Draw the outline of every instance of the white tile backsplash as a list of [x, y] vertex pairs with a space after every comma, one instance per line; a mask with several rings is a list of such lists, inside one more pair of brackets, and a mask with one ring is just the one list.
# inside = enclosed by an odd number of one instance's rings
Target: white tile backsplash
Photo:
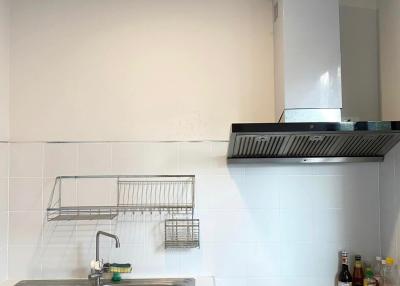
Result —
[[178, 143], [116, 143], [112, 144], [112, 169], [113, 173], [126, 174], [176, 174], [178, 171]]
[[[379, 164], [303, 165], [226, 165], [227, 142], [199, 142], [155, 143], [134, 142], [130, 143], [91, 143], [11, 144], [10, 166], [11, 170], [9, 224], [9, 278], [53, 278], [86, 277], [88, 269], [88, 264], [94, 257], [95, 234], [97, 230], [111, 231], [120, 237], [121, 249], [114, 249], [111, 239], [101, 238], [101, 254], [103, 258], [122, 263], [130, 261], [135, 271], [128, 277], [145, 276], [215, 276], [217, 285], [291, 285], [295, 282], [300, 285], [334, 285], [334, 279], [337, 269], [337, 252], [343, 248], [371, 257], [380, 253], [379, 222], [379, 181], [382, 176], [394, 177], [389, 173], [379, 174]], [[112, 221], [66, 222], [47, 222], [45, 210], [57, 175], [94, 175], [109, 174], [196, 174], [196, 216], [200, 218], [201, 230], [201, 248], [182, 251], [168, 251], [163, 248], [163, 217], [158, 214], [125, 214]], [[68, 205], [109, 204], [115, 201], [115, 186], [105, 180], [90, 180], [78, 182], [72, 179], [62, 187], [68, 190], [61, 200]], [[320, 278], [309, 272], [309, 257], [318, 262], [318, 273], [322, 273]], [[395, 195], [383, 195], [382, 201], [393, 202]], [[395, 181], [384, 182], [385, 188], [396, 186]], [[385, 227], [382, 236], [390, 236]], [[387, 170], [394, 168], [394, 159]], [[315, 284], [322, 281], [329, 284]]]
[[8, 178], [0, 178], [0, 212], [7, 211], [8, 211], [8, 195], [9, 197], [8, 188]]
[[9, 174], [9, 143], [0, 143], [0, 283], [8, 278], [8, 212], [9, 190], [8, 186]]
[[113, 204], [114, 206], [117, 200], [115, 196], [112, 196], [116, 190], [115, 181], [110, 179], [85, 179], [77, 181], [77, 198], [79, 206], [88, 206], [92, 205], [97, 206], [107, 206], [111, 205], [111, 198], [114, 197]]
[[9, 192], [10, 196], [9, 201], [9, 211], [43, 211], [42, 198], [42, 178], [11, 178], [9, 184]]
[[81, 143], [78, 147], [78, 173], [81, 175], [89, 175], [110, 174], [112, 170], [112, 143]]
[[0, 212], [0, 249], [4, 250], [2, 251], [5, 252], [6, 252], [8, 239], [8, 213], [6, 212]]
[[280, 230], [280, 240], [285, 243], [290, 242], [303, 243], [308, 242], [312, 243], [313, 239], [314, 222], [313, 213], [312, 209], [282, 209], [280, 212], [279, 222]]
[[42, 265], [40, 261], [41, 253], [41, 245], [31, 246], [14, 246], [10, 245], [8, 249], [9, 249], [8, 269], [8, 277], [10, 280], [31, 279], [37, 279], [41, 278], [42, 274]]
[[382, 254], [385, 256], [392, 256], [399, 262], [400, 256], [399, 246], [400, 238], [399, 239], [400, 232], [399, 221], [400, 213], [400, 168], [399, 164], [400, 154], [400, 145], [397, 145], [394, 149], [389, 152], [384, 162], [380, 164], [379, 172], [380, 172], [379, 182], [380, 190], [380, 208], [381, 212], [380, 221]]
[[10, 146], [10, 177], [30, 177], [41, 178], [43, 175], [43, 151], [44, 145], [40, 143], [12, 143]]
[[8, 263], [7, 248], [5, 247], [1, 248], [0, 249], [0, 281], [3, 281], [7, 279], [8, 273]]
[[43, 212], [41, 211], [25, 211], [21, 212], [9, 212], [9, 223], [10, 227], [9, 232], [9, 245], [31, 245], [40, 246], [42, 241], [42, 234]]
[[[42, 274], [42, 279], [54, 279], [55, 277], [58, 279], [66, 279], [75, 277], [79, 277], [76, 272], [82, 272], [82, 269], [78, 269], [76, 261], [77, 261], [77, 247], [55, 246], [46, 246], [41, 249], [41, 253], [40, 257], [37, 262], [42, 265], [42, 268], [46, 270]], [[70, 265], [70, 267], [65, 267], [66, 265]]]
[[78, 167], [78, 144], [72, 143], [67, 143], [63, 144], [57, 143], [51, 143], [45, 144], [44, 153], [45, 151], [44, 174], [45, 177], [54, 177], [64, 175], [76, 175]]
[[8, 180], [9, 172], [9, 144], [7, 143], [0, 143], [0, 178], [7, 178]]

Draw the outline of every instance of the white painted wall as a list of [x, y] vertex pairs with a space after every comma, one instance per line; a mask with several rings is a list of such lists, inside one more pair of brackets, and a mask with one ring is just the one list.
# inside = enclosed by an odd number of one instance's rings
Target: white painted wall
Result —
[[[365, 259], [371, 261], [380, 251], [379, 234], [378, 163], [323, 165], [247, 165], [228, 167], [225, 158], [227, 143], [223, 142], [191, 143], [62, 143], [58, 144], [20, 143], [11, 143], [10, 174], [10, 198], [9, 279], [41, 278], [87, 277], [88, 263], [93, 258], [95, 234], [98, 229], [114, 232], [120, 236], [121, 249], [110, 248], [110, 241], [103, 240], [102, 256], [107, 260], [133, 263], [133, 277], [146, 276], [216, 276], [217, 286], [235, 285], [298, 285], [333, 286], [338, 264], [338, 250], [347, 249], [352, 253], [362, 253]], [[46, 222], [44, 212], [55, 176], [73, 174], [196, 174], [196, 215], [201, 221], [201, 248], [184, 251], [165, 251], [162, 246], [163, 228], [157, 214], [142, 216], [137, 213], [134, 220], [129, 216], [121, 216], [117, 221], [69, 222]], [[107, 190], [102, 183], [95, 190], [100, 192]], [[310, 272], [310, 254], [316, 262]], [[79, 194], [89, 190], [80, 188], [78, 183]], [[96, 197], [91, 196], [92, 203], [96, 203]]]
[[0, 0], [0, 141], [9, 139], [9, 106], [10, 84], [10, 4], [9, 0]]
[[364, 120], [381, 120], [381, 115], [379, 85], [379, 62], [378, 19], [377, 10], [372, 1], [361, 1], [364, 5], [356, 1], [342, 1], [340, 8], [341, 42], [342, 64], [342, 78], [343, 100], [342, 118], [345, 120], [359, 121]]
[[175, 0], [164, 1], [160, 0], [90, 0], [86, 1], [72, 0], [65, 1], [41, 0], [36, 1], [12, 0], [11, 127], [13, 140], [176, 140], [227, 139], [231, 122], [274, 122], [272, 5], [270, 0], [213, 0], [197, 1]]
[[400, 72], [400, 1], [396, 0], [379, 0], [379, 20], [380, 28], [379, 32], [380, 36], [380, 61], [382, 105], [382, 115], [385, 120], [400, 120], [400, 86], [398, 76]]

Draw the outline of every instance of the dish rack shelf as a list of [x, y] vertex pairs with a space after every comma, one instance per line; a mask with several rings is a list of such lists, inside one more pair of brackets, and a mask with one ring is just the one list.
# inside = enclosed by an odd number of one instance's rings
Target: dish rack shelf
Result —
[[56, 178], [47, 209], [47, 221], [95, 220], [111, 220], [120, 215], [129, 214], [157, 213], [165, 214], [170, 217], [165, 222], [165, 248], [186, 248], [199, 247], [199, 220], [193, 219], [195, 196], [195, 175], [153, 175], [149, 176], [141, 175], [107, 175], [105, 176], [60, 176]]

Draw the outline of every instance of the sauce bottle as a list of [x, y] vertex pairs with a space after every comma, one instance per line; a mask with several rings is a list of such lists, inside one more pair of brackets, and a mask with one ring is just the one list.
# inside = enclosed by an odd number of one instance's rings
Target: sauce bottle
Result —
[[342, 251], [341, 254], [341, 263], [342, 265], [341, 270], [338, 277], [338, 286], [352, 286], [352, 277], [349, 270], [348, 261], [348, 254], [346, 251]]
[[354, 268], [353, 273], [353, 286], [363, 286], [364, 280], [363, 282], [364, 278], [363, 267], [360, 255], [356, 255], [355, 258]]

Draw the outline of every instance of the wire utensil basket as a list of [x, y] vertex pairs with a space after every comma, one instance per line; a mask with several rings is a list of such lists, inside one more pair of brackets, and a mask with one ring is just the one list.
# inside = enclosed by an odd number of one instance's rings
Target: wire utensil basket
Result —
[[200, 223], [198, 219], [169, 219], [165, 221], [165, 248], [200, 248], [199, 230], [200, 232]]

